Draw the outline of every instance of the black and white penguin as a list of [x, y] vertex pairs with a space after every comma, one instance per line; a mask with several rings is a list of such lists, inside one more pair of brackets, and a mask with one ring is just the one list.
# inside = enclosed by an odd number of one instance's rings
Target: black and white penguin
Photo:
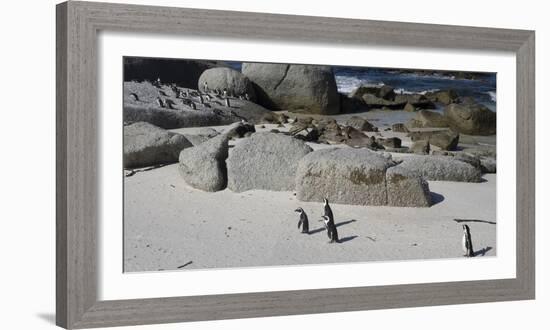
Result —
[[333, 213], [329, 204], [329, 202], [327, 198], [323, 198], [324, 204], [324, 216], [328, 216], [330, 220], [334, 221], [334, 218]]
[[329, 240], [329, 243], [338, 243], [339, 241], [336, 226], [333, 219], [326, 215], [323, 215], [323, 218], [325, 226]]
[[155, 87], [160, 88], [161, 86], [161, 82], [160, 78], [161, 77], [157, 78], [157, 80], [153, 82], [153, 84]]
[[157, 97], [156, 100], [157, 105], [160, 107], [164, 108], [165, 106], [163, 100], [159, 97]]
[[192, 109], [195, 110], [196, 110], [196, 106], [194, 102], [192, 102], [189, 104]]
[[473, 257], [474, 255], [472, 241], [470, 231], [470, 229], [468, 225], [464, 225], [462, 226], [463, 230], [463, 237], [462, 242], [464, 254], [465, 257]]
[[245, 98], [248, 102], [250, 99], [250, 97], [248, 93], [245, 93], [244, 99]]
[[298, 228], [302, 227], [302, 229], [301, 233], [309, 234], [309, 223], [307, 215], [304, 210], [300, 207], [294, 211], [299, 213], [300, 217], [298, 224]]
[[139, 98], [137, 94], [135, 93], [131, 93], [130, 96], [134, 101], [139, 101]]
[[223, 90], [223, 97], [226, 98], [227, 98], [228, 94], [227, 90], [225, 87]]
[[226, 107], [230, 107], [230, 102], [229, 98], [225, 98], [225, 103]]
[[203, 91], [206, 93], [208, 93], [208, 85], [206, 81], [203, 83]]
[[203, 94], [199, 94], [199, 102], [200, 104], [204, 104], [204, 99], [202, 95]]

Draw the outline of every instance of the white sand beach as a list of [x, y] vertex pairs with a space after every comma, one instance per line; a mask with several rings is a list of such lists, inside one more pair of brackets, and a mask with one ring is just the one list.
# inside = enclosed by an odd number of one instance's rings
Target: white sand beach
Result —
[[[423, 208], [331, 204], [341, 243], [330, 244], [321, 219], [323, 208], [321, 203], [299, 201], [293, 192], [281, 192], [254, 190], [238, 193], [226, 189], [218, 192], [206, 192], [189, 187], [178, 173], [178, 163], [146, 171], [140, 171], [124, 179], [124, 266], [126, 272], [186, 269], [243, 267], [398, 260], [445, 258], [462, 258], [462, 225], [454, 219], [475, 220], [464, 222], [470, 226], [476, 256], [496, 256], [496, 174], [484, 174], [482, 183], [473, 183], [442, 181], [428, 181], [434, 206]], [[299, 216], [294, 210], [301, 206], [309, 216], [310, 234], [302, 234], [297, 227]], [[384, 132], [381, 126], [381, 136], [399, 136], [406, 146], [409, 142], [403, 133]], [[274, 129], [275, 125], [257, 126], [257, 131]], [[171, 130], [180, 133], [192, 133], [193, 128]], [[335, 146], [310, 143], [314, 149]], [[376, 112], [367, 113], [376, 124]], [[278, 127], [282, 132], [289, 127]], [[407, 157], [403, 153], [394, 157]], [[395, 116], [406, 115], [394, 112]]]

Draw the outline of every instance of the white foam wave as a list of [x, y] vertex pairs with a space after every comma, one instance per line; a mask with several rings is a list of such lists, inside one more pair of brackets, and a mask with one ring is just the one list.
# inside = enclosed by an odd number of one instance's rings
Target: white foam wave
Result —
[[490, 91], [486, 93], [491, 97], [491, 98], [493, 102], [496, 102], [496, 91]]
[[355, 77], [349, 76], [335, 76], [335, 78], [338, 90], [341, 93], [349, 93], [356, 89], [356, 88], [360, 86], [377, 87], [384, 86], [384, 83], [380, 82], [373, 82]]
[[411, 91], [401, 88], [397, 88], [393, 91], [397, 94], [419, 94], [424, 95], [427, 93], [429, 93], [439, 91], [439, 89], [432, 89], [421, 91], [415, 92], [417, 91]]

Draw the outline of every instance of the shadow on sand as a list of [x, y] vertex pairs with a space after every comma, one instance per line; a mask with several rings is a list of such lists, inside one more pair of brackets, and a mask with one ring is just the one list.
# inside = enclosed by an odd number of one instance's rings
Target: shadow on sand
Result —
[[481, 256], [485, 256], [485, 255], [488, 251], [492, 250], [492, 247], [488, 246], [475, 252], [474, 253], [474, 257]]
[[56, 319], [55, 314], [51, 313], [40, 313], [36, 315], [39, 318], [50, 324], [55, 325], [56, 323]]
[[434, 192], [430, 192], [432, 202], [432, 206], [440, 203], [445, 200], [445, 197], [442, 195]]
[[353, 236], [348, 236], [340, 239], [339, 238], [338, 243], [344, 243], [352, 240], [358, 237], [357, 235], [351, 235]]
[[[350, 220], [341, 222], [337, 223], [336, 224], [337, 229], [338, 227], [351, 223], [358, 221], [354, 219], [352, 219]], [[309, 232], [310, 236], [311, 234], [315, 234], [320, 232], [325, 231], [325, 227], [321, 227], [313, 230], [310, 230]], [[321, 219], [320, 221], [322, 221]]]
[[454, 221], [458, 223], [469, 222], [480, 223], [484, 223], [489, 224], [496, 225], [496, 222], [489, 221], [485, 220], [471, 219], [453, 219]]

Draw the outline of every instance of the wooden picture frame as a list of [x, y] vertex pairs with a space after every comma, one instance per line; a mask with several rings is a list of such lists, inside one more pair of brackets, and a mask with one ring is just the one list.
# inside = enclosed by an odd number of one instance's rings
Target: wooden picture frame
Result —
[[[56, 135], [57, 149], [56, 208], [57, 212], [56, 281], [56, 323], [66, 328], [80, 328], [239, 318], [423, 306], [534, 299], [535, 293], [535, 31], [485, 28], [267, 14], [70, 1], [57, 5], [57, 104]], [[515, 52], [517, 59], [517, 176], [516, 278], [472, 281], [306, 290], [109, 301], [98, 301], [97, 243], [98, 239], [98, 166], [97, 33], [103, 30], [179, 34], [210, 37], [262, 39], [295, 42], [328, 42], [336, 44], [413, 46], [462, 50], [490, 50]]]

